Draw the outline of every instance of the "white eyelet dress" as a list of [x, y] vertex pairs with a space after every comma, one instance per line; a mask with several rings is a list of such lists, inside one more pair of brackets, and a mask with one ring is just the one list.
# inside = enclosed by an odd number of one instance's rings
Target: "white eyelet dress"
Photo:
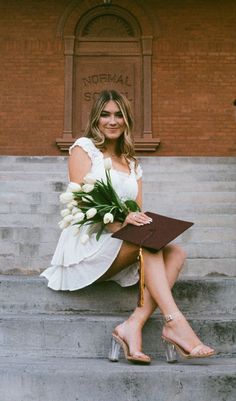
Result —
[[[111, 237], [112, 234], [104, 231], [98, 241], [96, 239], [96, 233], [91, 234], [89, 240], [84, 244], [81, 243], [81, 236], [87, 232], [88, 226], [81, 227], [78, 235], [74, 236], [74, 227], [70, 226], [63, 230], [60, 237], [54, 254], [50, 266], [40, 275], [48, 279], [48, 287], [54, 290], [77, 290], [87, 286], [94, 282], [100, 277], [109, 269], [116, 257], [122, 245], [122, 241]], [[135, 168], [134, 162], [130, 160], [130, 174], [112, 169], [110, 171], [113, 185], [119, 196], [124, 200], [131, 199], [135, 200], [138, 192], [137, 180], [141, 177], [142, 173], [141, 167]], [[91, 139], [85, 137], [81, 137], [69, 148], [69, 154], [75, 146], [79, 146], [86, 151], [92, 162], [91, 173], [98, 179], [105, 177], [104, 160], [102, 152], [96, 148]], [[123, 287], [133, 285], [138, 282], [139, 278], [138, 271], [138, 262], [121, 271], [110, 279], [115, 281]]]

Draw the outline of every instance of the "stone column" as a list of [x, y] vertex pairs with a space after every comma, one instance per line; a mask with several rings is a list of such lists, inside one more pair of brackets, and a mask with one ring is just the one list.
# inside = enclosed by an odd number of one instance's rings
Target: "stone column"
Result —
[[65, 68], [64, 95], [64, 128], [62, 138], [57, 138], [56, 142], [60, 149], [64, 150], [68, 149], [68, 144], [70, 145], [73, 140], [72, 132], [73, 128], [72, 121], [73, 123], [73, 112], [72, 114], [73, 108], [73, 64], [74, 50], [75, 36], [65, 36], [64, 41]]
[[152, 113], [152, 84], [151, 80], [152, 74], [151, 68], [152, 52], [152, 36], [143, 36], [142, 39], [143, 64], [143, 113], [144, 111], [143, 118], [143, 137], [148, 139], [152, 138], [152, 117], [151, 119]]

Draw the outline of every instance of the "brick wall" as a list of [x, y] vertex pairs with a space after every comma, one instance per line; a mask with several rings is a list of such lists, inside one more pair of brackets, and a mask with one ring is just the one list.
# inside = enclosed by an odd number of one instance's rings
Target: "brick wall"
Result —
[[8, 2], [1, 0], [0, 44], [1, 60], [0, 66], [1, 86], [1, 105], [0, 109], [1, 127], [1, 135], [0, 142], [1, 154], [20, 154], [43, 155], [50, 154], [55, 155], [59, 153], [55, 144], [55, 138], [60, 135], [63, 129], [64, 74], [63, 42], [56, 37], [56, 28], [58, 20], [67, 2], [41, 0], [37, 1], [25, 0], [20, 1], [12, 0]]
[[[158, 25], [159, 36], [154, 39], [153, 54], [153, 132], [162, 139], [157, 155], [209, 155], [228, 156], [236, 154], [236, 122], [234, 101], [236, 94], [236, 2], [232, 0], [146, 0], [145, 5]], [[0, 0], [0, 87], [1, 93], [0, 116], [0, 154], [60, 155], [54, 139], [60, 137], [63, 130], [64, 68], [63, 42], [56, 34], [59, 20], [68, 4], [68, 0], [8, 1]], [[113, 0], [114, 4], [122, 5], [123, 1]]]
[[160, 25], [160, 37], [155, 41], [154, 48], [153, 75], [153, 120], [154, 132], [158, 132], [163, 143], [159, 151], [162, 155], [236, 155], [236, 128], [235, 107], [232, 103], [236, 96], [236, 2], [232, 0], [201, 0], [193, 1], [169, 1], [157, 2], [163, 6], [155, 8], [155, 14]]

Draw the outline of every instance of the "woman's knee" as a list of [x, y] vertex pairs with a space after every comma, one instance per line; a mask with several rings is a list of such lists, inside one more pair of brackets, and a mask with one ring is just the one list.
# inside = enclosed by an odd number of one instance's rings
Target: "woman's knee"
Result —
[[170, 255], [177, 261], [178, 261], [179, 270], [181, 270], [185, 261], [187, 256], [185, 251], [184, 250], [184, 249], [179, 246], [175, 244], [170, 244], [172, 245], [168, 245], [165, 249], [165, 253], [169, 254]]

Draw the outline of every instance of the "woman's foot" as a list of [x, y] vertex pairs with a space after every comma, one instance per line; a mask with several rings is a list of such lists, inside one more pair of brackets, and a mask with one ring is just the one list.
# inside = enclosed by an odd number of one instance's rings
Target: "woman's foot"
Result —
[[192, 329], [182, 313], [178, 311], [171, 315], [165, 316], [166, 322], [163, 328], [162, 337], [167, 340], [170, 340], [171, 343], [176, 345], [184, 351], [190, 356], [194, 357], [202, 357], [214, 355], [215, 353], [214, 349], [202, 343]]
[[135, 359], [139, 358], [138, 359], [143, 360], [143, 362], [150, 363], [151, 360], [150, 357], [142, 352], [142, 328], [135, 320], [135, 319], [130, 318], [124, 322], [116, 327], [113, 332], [118, 337], [125, 342], [128, 348], [130, 357], [134, 357]]

